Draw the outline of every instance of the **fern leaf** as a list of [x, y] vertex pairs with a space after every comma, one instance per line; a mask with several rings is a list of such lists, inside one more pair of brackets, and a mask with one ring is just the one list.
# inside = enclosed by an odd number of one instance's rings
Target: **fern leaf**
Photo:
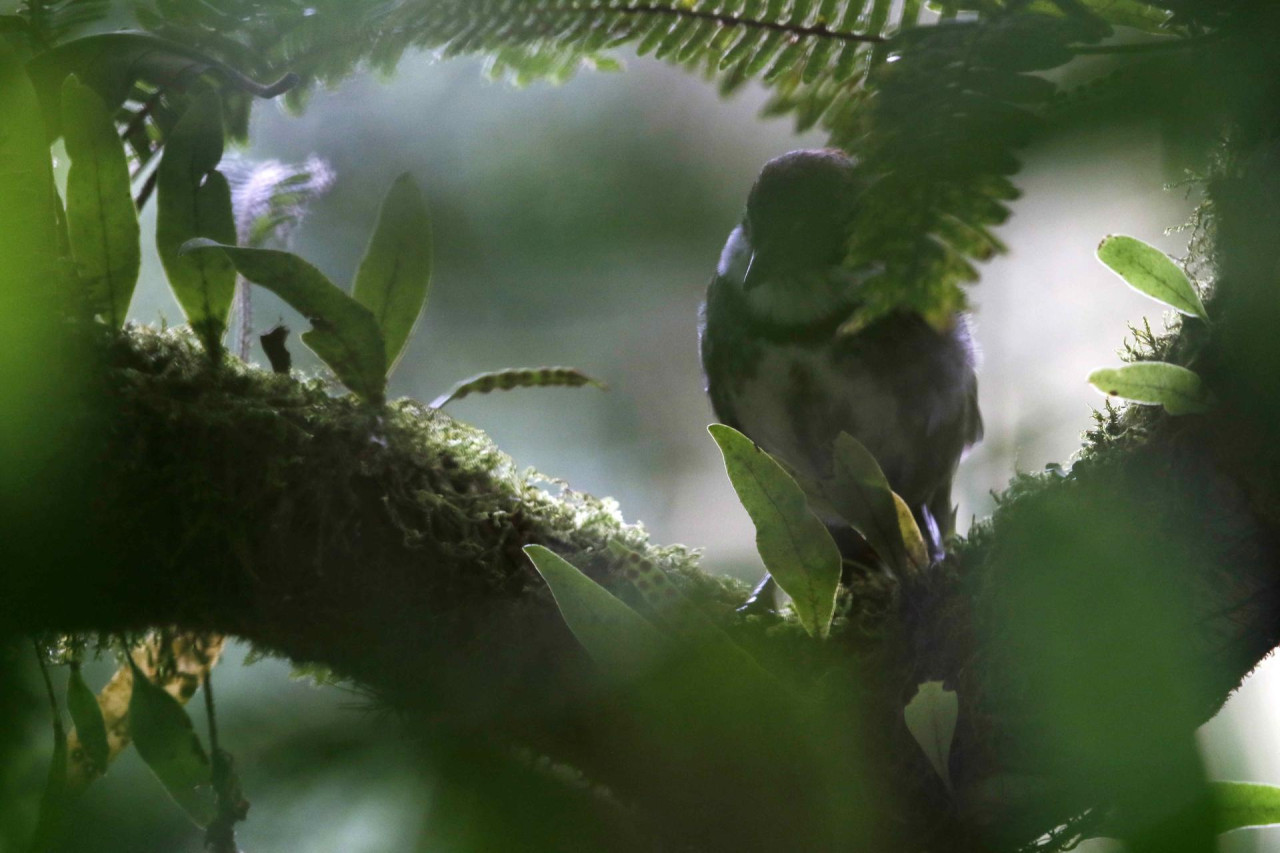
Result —
[[603, 390], [607, 388], [606, 384], [573, 368], [563, 367], [543, 367], [528, 369], [511, 369], [480, 374], [457, 384], [451, 389], [430, 403], [431, 408], [440, 408], [452, 401], [466, 397], [473, 393], [486, 394], [496, 390], [511, 390], [517, 388], [546, 387], [595, 387]]

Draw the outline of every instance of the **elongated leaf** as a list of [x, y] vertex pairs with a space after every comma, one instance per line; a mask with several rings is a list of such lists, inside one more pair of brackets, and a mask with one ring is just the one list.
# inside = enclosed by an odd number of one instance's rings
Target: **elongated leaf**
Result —
[[1220, 833], [1246, 827], [1280, 824], [1280, 787], [1239, 782], [1211, 782], [1210, 787], [1215, 803], [1216, 831]]
[[32, 297], [32, 289], [53, 280], [59, 255], [58, 215], [50, 154], [41, 127], [39, 106], [31, 84], [16, 53], [4, 38], [0, 36], [0, 115], [4, 128], [0, 134], [0, 306], [13, 302], [14, 313], [24, 310], [20, 306]]
[[67, 180], [67, 221], [71, 249], [92, 314], [102, 316], [111, 327], [123, 326], [140, 269], [140, 232], [125, 153], [110, 114], [99, 97], [74, 76], [68, 77], [61, 93], [66, 147], [71, 164]]
[[272, 291], [310, 320], [313, 329], [301, 336], [303, 342], [321, 358], [347, 387], [370, 403], [378, 405], [383, 401], [386, 371], [385, 348], [376, 320], [370, 311], [331, 282], [316, 268], [292, 253], [277, 250], [241, 248], [197, 238], [185, 244], [181, 251], [192, 256], [222, 255], [248, 280]]
[[31, 853], [44, 853], [55, 848], [64, 824], [67, 802], [67, 777], [68, 759], [67, 736], [60, 720], [55, 720], [53, 735], [53, 749], [36, 825], [30, 846]]
[[933, 767], [949, 790], [952, 786], [949, 770], [949, 759], [958, 717], [958, 698], [955, 692], [944, 688], [941, 681], [933, 681], [920, 684], [916, 694], [904, 710], [904, 717], [907, 728], [919, 744]]
[[707, 428], [721, 449], [730, 479], [741, 502], [755, 524], [757, 549], [767, 569], [781, 588], [789, 594], [801, 623], [812, 636], [825, 636], [829, 628], [842, 568], [840, 552], [825, 525], [809, 508], [804, 492], [783, 467], [743, 434], [726, 425], [713, 424]]
[[609, 674], [616, 677], [630, 678], [642, 673], [661, 659], [665, 650], [663, 637], [652, 624], [561, 557], [543, 546], [529, 545], [523, 549], [550, 588], [566, 624], [591, 657]]
[[733, 640], [727, 632], [714, 622], [677, 587], [659, 565], [615, 540], [609, 543], [609, 551], [619, 558], [623, 575], [639, 593], [656, 618], [659, 628], [682, 643], [681, 655], [696, 655], [708, 670], [743, 685], [751, 685], [761, 690], [782, 695], [787, 691], [749, 652]]
[[543, 387], [577, 387], [590, 386], [606, 390], [608, 385], [573, 368], [565, 367], [530, 368], [510, 369], [480, 374], [458, 383], [449, 391], [432, 401], [431, 407], [439, 408], [452, 401], [463, 398], [473, 393], [487, 394], [495, 390], [510, 390], [516, 388]]
[[1211, 406], [1211, 397], [1197, 374], [1181, 366], [1160, 362], [1140, 362], [1113, 369], [1099, 369], [1090, 374], [1088, 381], [1105, 394], [1144, 404], [1162, 404], [1170, 415], [1177, 415], [1206, 412]]
[[95, 775], [105, 772], [110, 759], [110, 752], [104, 716], [97, 697], [84, 680], [79, 664], [72, 663], [67, 692], [67, 706], [74, 724], [79, 748], [84, 750], [85, 756]]
[[897, 514], [898, 526], [906, 557], [914, 568], [921, 569], [927, 566], [929, 562], [929, 551], [919, 526], [910, 508], [902, 498], [896, 493], [892, 493]]
[[890, 566], [902, 572], [909, 572], [920, 564], [911, 551], [916, 548], [915, 538], [922, 536], [912, 517], [913, 532], [906, 529], [906, 535], [912, 539], [910, 550], [904, 540], [904, 523], [901, 519], [897, 499], [874, 456], [858, 441], [846, 433], [840, 433], [834, 445], [834, 475], [818, 484], [821, 493], [835, 512], [863, 536], [881, 558]]
[[179, 250], [184, 243], [199, 236], [227, 244], [235, 243], [236, 233], [229, 186], [224, 176], [216, 170], [223, 153], [223, 131], [219, 100], [215, 92], [206, 88], [193, 99], [190, 107], [174, 128], [158, 169], [158, 216], [156, 228], [157, 247], [171, 286], [187, 318], [212, 358], [219, 358], [235, 286], [235, 269], [226, 255], [213, 252], [185, 254]]
[[[181, 704], [188, 702], [192, 694], [188, 691], [190, 683], [202, 681], [217, 663], [225, 644], [225, 639], [215, 635], [183, 634], [172, 635], [166, 632], [153, 634], [134, 650], [135, 655], [154, 660], [162, 654], [173, 664], [172, 670], [166, 669], [161, 687]], [[128, 713], [132, 690], [132, 666], [123, 662], [96, 697], [105, 722], [111, 763], [131, 744]], [[81, 743], [78, 730], [69, 733], [69, 759], [68, 788], [71, 795], [79, 794], [100, 775], [87, 760], [87, 753]]]
[[129, 705], [130, 730], [139, 754], [175, 800], [199, 826], [207, 826], [216, 813], [212, 788], [212, 770], [210, 761], [201, 744], [191, 721], [180, 703], [162, 688], [152, 683], [130, 658], [132, 688]]
[[426, 304], [432, 270], [433, 256], [431, 220], [420, 189], [408, 172], [397, 178], [383, 202], [376, 226], [355, 279], [352, 296], [374, 314], [384, 338], [388, 374], [394, 368]]
[[1173, 308], [1182, 314], [1208, 319], [1204, 305], [1195, 287], [1181, 268], [1165, 253], [1135, 238], [1121, 235], [1112, 235], [1102, 240], [1097, 251], [1098, 258], [1136, 290]]

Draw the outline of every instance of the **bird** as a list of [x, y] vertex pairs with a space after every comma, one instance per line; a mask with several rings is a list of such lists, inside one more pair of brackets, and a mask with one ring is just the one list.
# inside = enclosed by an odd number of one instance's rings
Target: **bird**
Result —
[[[896, 310], [864, 325], [848, 324], [862, 302], [858, 291], [871, 272], [845, 265], [846, 250], [867, 182], [850, 156], [836, 149], [803, 149], [768, 160], [751, 188], [743, 217], [727, 238], [700, 312], [699, 337], [706, 390], [717, 420], [738, 430], [793, 469], [803, 484], [830, 476], [834, 441], [844, 431], [862, 443], [876, 457], [889, 483], [911, 509], [936, 559], [954, 526], [951, 484], [963, 453], [982, 438], [983, 428], [977, 400], [976, 352], [966, 313], [957, 313], [943, 329], [936, 328], [917, 313]], [[848, 537], [861, 541], [840, 519], [824, 519], [849, 558]], [[767, 574], [743, 609], [754, 612], [765, 596], [772, 600], [772, 583]]]

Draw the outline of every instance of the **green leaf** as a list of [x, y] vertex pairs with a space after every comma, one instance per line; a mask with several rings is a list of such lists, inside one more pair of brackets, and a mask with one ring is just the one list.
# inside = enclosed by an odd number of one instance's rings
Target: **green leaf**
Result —
[[213, 90], [205, 88], [194, 97], [191, 104], [172, 132], [158, 170], [158, 215], [156, 229], [157, 247], [172, 289], [189, 321], [212, 358], [219, 358], [235, 286], [235, 269], [227, 256], [214, 252], [186, 254], [180, 251], [183, 243], [202, 236], [221, 243], [235, 244], [236, 232], [229, 187], [223, 174], [215, 170], [223, 151], [223, 130], [219, 98]]
[[3, 129], [0, 133], [0, 260], [0, 308], [14, 302], [13, 310], [17, 311], [32, 298], [33, 288], [47, 288], [47, 282], [54, 280], [59, 255], [58, 214], [50, 154], [44, 134], [36, 95], [17, 55], [4, 38], [0, 36], [0, 114], [3, 118]]
[[1280, 787], [1240, 782], [1210, 782], [1210, 788], [1215, 803], [1216, 831], [1222, 833], [1245, 827], [1280, 824]]
[[543, 387], [578, 387], [589, 386], [607, 390], [606, 384], [583, 373], [577, 369], [566, 367], [542, 367], [534, 368], [510, 369], [479, 374], [457, 384], [447, 392], [431, 402], [430, 407], [439, 408], [454, 400], [463, 398], [473, 393], [487, 394], [495, 390], [510, 390], [516, 388]]
[[386, 377], [385, 347], [376, 319], [370, 311], [327, 279], [319, 270], [294, 254], [276, 250], [240, 248], [206, 239], [194, 239], [181, 246], [185, 256], [223, 256], [248, 280], [270, 290], [311, 321], [312, 330], [301, 335], [302, 341], [322, 359], [348, 388], [370, 403], [378, 406], [383, 402]]
[[953, 788], [949, 771], [949, 759], [958, 717], [958, 698], [955, 692], [944, 688], [941, 681], [931, 681], [920, 684], [916, 694], [904, 709], [904, 720], [909, 731], [920, 746], [931, 764], [948, 789]]
[[397, 178], [383, 202], [373, 234], [356, 276], [352, 296], [374, 314], [385, 341], [385, 357], [388, 373], [394, 368], [426, 303], [432, 270], [433, 256], [431, 220], [420, 189], [410, 174], [404, 173]]
[[911, 523], [907, 525], [900, 512], [899, 505], [906, 506], [894, 493], [874, 456], [859, 442], [843, 431], [834, 443], [833, 476], [818, 483], [817, 490], [835, 512], [863, 536], [880, 557], [890, 566], [905, 574], [922, 565], [918, 558], [923, 545], [923, 538], [908, 507], [906, 514]]
[[31, 853], [43, 853], [56, 847], [64, 824], [68, 797], [67, 790], [68, 768], [67, 737], [60, 720], [55, 720], [53, 747], [45, 788], [42, 795], [37, 821], [30, 846]]
[[721, 449], [730, 479], [741, 502], [755, 525], [757, 549], [767, 569], [781, 588], [791, 596], [797, 616], [811, 636], [826, 636], [834, 611], [834, 603], [842, 568], [840, 552], [825, 525], [810, 509], [804, 492], [782, 466], [741, 432], [722, 424], [711, 424], [708, 430]]
[[124, 150], [110, 114], [100, 98], [73, 75], [67, 78], [61, 95], [66, 148], [71, 164], [67, 180], [67, 219], [70, 245], [81, 282], [85, 287], [91, 313], [102, 317], [111, 327], [123, 326], [140, 269], [140, 235], [136, 209], [132, 198], [129, 170]]
[[1105, 237], [1097, 249], [1098, 258], [1136, 290], [1169, 306], [1186, 316], [1197, 316], [1208, 321], [1206, 310], [1196, 289], [1183, 270], [1165, 253], [1135, 238], [1119, 235]]
[[188, 715], [176, 699], [163, 689], [151, 682], [129, 656], [132, 679], [132, 688], [129, 705], [130, 732], [139, 754], [175, 800], [199, 826], [207, 826], [216, 815], [212, 789], [212, 770], [210, 761], [201, 744]]
[[631, 608], [555, 553], [540, 545], [528, 545], [523, 549], [548, 585], [564, 620], [574, 635], [594, 660], [610, 675], [622, 677], [633, 677], [652, 667], [665, 653], [665, 641], [656, 628]]
[[1198, 375], [1183, 367], [1162, 362], [1140, 362], [1113, 369], [1098, 369], [1089, 375], [1088, 381], [1105, 394], [1144, 404], [1162, 404], [1170, 415], [1177, 415], [1206, 412], [1211, 406], [1211, 397]]
[[79, 663], [72, 663], [67, 692], [67, 704], [80, 744], [96, 774], [104, 773], [110, 760], [110, 754], [105, 721], [96, 695], [85, 682]]

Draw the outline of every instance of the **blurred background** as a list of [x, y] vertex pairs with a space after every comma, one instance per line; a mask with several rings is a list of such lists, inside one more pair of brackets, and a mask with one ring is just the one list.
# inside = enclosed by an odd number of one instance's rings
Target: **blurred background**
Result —
[[[249, 146], [234, 155], [246, 161], [324, 159], [334, 179], [292, 238], [292, 248], [345, 287], [354, 274], [384, 193], [398, 173], [410, 170], [423, 186], [435, 219], [436, 268], [427, 312], [392, 381], [391, 395], [431, 400], [461, 378], [503, 367], [567, 364], [608, 382], [611, 390], [529, 390], [469, 398], [449, 405], [451, 414], [486, 429], [514, 459], [589, 492], [617, 497], [628, 520], [642, 521], [656, 540], [705, 548], [705, 568], [753, 579], [761, 572], [749, 519], [739, 506], [705, 427], [710, 421], [697, 355], [697, 310], [723, 241], [741, 214], [747, 190], [763, 162], [792, 148], [821, 146], [821, 134], [793, 135], [789, 121], [758, 118], [763, 92], [752, 88], [725, 102], [703, 81], [653, 61], [629, 59], [625, 74], [582, 74], [562, 86], [537, 85], [523, 91], [485, 80], [480, 62], [407, 57], [392, 80], [362, 75], [314, 97], [304, 116], [289, 115], [270, 103], [257, 105]], [[1094, 246], [1109, 232], [1129, 233], [1179, 255], [1187, 235], [1164, 233], [1186, 221], [1196, 200], [1171, 190], [1154, 127], [1132, 126], [1073, 136], [1029, 152], [1014, 217], [1000, 232], [1013, 251], [985, 267], [982, 285], [972, 289], [986, 439], [961, 466], [956, 490], [962, 528], [985, 514], [1011, 474], [1069, 460], [1101, 399], [1084, 381], [1091, 368], [1113, 364], [1129, 323], [1163, 324], [1160, 306], [1129, 290], [1094, 259]], [[353, 694], [288, 680], [289, 666], [273, 660], [241, 668], [238, 647], [217, 670], [222, 740], [235, 755], [253, 810], [237, 836], [245, 850], [367, 851], [412, 849], [430, 830], [434, 786], [399, 749], [394, 728]], [[85, 796], [71, 849], [200, 850], [201, 839], [131, 751]], [[1265, 665], [1202, 733], [1212, 777], [1280, 783], [1280, 679]], [[154, 203], [143, 222], [144, 268], [132, 314], [139, 323], [182, 322], [154, 254]], [[8, 784], [27, 794], [40, 790], [47, 758], [47, 718], [32, 718], [30, 762], [9, 770]], [[283, 320], [298, 333], [307, 324], [260, 288], [252, 296], [258, 333]], [[1261, 829], [1224, 836], [1225, 851], [1280, 850], [1280, 831]], [[105, 662], [85, 672], [98, 689], [114, 667]], [[28, 795], [7, 807], [30, 815], [36, 799]], [[295, 365], [314, 369], [294, 336]]]

